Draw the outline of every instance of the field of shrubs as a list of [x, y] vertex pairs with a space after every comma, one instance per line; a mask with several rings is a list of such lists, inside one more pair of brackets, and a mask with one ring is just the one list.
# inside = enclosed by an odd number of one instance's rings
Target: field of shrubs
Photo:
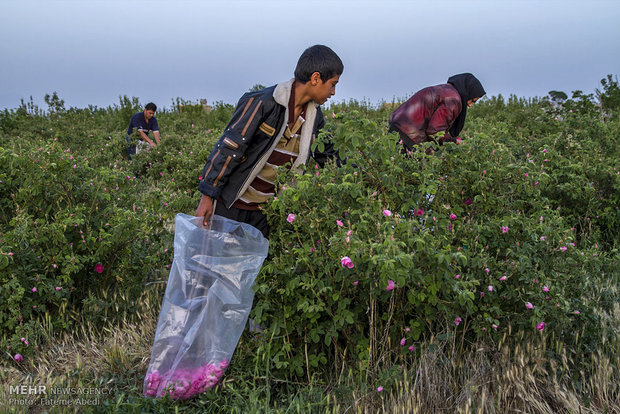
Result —
[[128, 160], [124, 132], [132, 114], [141, 110], [139, 99], [123, 97], [113, 107], [66, 108], [56, 93], [46, 97], [48, 108], [40, 109], [30, 101], [0, 113], [0, 344], [0, 381], [5, 389], [0, 405], [5, 410], [43, 412], [40, 399], [29, 405], [10, 403], [10, 385], [37, 384], [60, 387], [98, 387], [110, 390], [94, 406], [54, 408], [60, 412], [268, 412], [567, 412], [620, 412], [620, 305], [618, 289], [620, 282], [620, 89], [616, 78], [608, 75], [594, 93], [552, 91], [545, 98], [486, 97], [471, 108], [458, 144], [427, 145], [432, 150], [401, 154], [395, 134], [387, 134], [387, 120], [396, 103], [341, 102], [324, 108], [327, 123], [316, 147], [331, 139], [344, 163], [320, 166], [311, 160], [303, 175], [281, 174], [278, 197], [265, 209], [271, 225], [270, 253], [257, 279], [252, 317], [264, 330], [244, 333], [221, 385], [195, 399], [183, 402], [144, 398], [142, 389], [159, 310], [173, 256], [174, 217], [178, 213], [193, 214], [200, 197], [197, 187], [204, 162], [235, 106], [218, 102], [211, 110], [180, 99], [157, 113], [163, 143]]

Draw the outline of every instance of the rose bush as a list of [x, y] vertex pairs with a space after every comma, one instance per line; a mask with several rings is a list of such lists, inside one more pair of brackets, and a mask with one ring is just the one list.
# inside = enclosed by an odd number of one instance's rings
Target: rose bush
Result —
[[[544, 331], [562, 337], [582, 333], [582, 346], [594, 348], [602, 317], [618, 302], [617, 291], [608, 280], [618, 282], [617, 249], [619, 191], [618, 144], [611, 133], [620, 125], [592, 120], [590, 112], [573, 111], [562, 121], [547, 116], [542, 102], [512, 99], [506, 104], [501, 98], [482, 101], [471, 110], [467, 135], [458, 145], [425, 145], [435, 150], [432, 156], [421, 150], [404, 156], [396, 146], [397, 135], [385, 135], [388, 113], [344, 105], [332, 107], [335, 116], [327, 128], [346, 163], [342, 168], [310, 166], [304, 175], [282, 175], [281, 182], [287, 182], [267, 211], [272, 225], [271, 254], [258, 281], [253, 317], [268, 327], [277, 345], [270, 348], [275, 367], [285, 374], [301, 375], [350, 365], [372, 371], [380, 360], [389, 360], [394, 349], [406, 354], [409, 349], [396, 346], [400, 340], [410, 344], [432, 335], [497, 338], [516, 329]], [[295, 222], [286, 222], [287, 214], [295, 214]]]
[[101, 326], [102, 321], [122, 320], [133, 315], [138, 299], [152, 282], [165, 280], [172, 257], [172, 221], [177, 211], [189, 212], [195, 207], [193, 198], [200, 170], [194, 154], [205, 157], [216, 138], [202, 129], [196, 134], [185, 134], [192, 124], [222, 127], [220, 119], [230, 115], [230, 108], [223, 106], [209, 113], [195, 114], [162, 111], [157, 115], [166, 125], [162, 146], [138, 155], [133, 162], [125, 158], [124, 117], [137, 108], [127, 98], [120, 107], [101, 109], [93, 108], [65, 110], [61, 108], [45, 113], [32, 105], [25, 105], [13, 111], [5, 110], [0, 117], [0, 218], [0, 323], [3, 332], [0, 342], [2, 348], [20, 352], [27, 358], [48, 334], [75, 329], [80, 322]]
[[[270, 346], [261, 346], [275, 375], [298, 376], [348, 368], [372, 375], [379, 363], [415, 354], [417, 342], [436, 334], [465, 344], [475, 337], [497, 339], [518, 329], [564, 338], [579, 332], [581, 347], [589, 347], [607, 313], [617, 303], [620, 172], [617, 134], [618, 116], [600, 115], [588, 96], [578, 95], [570, 103], [550, 110], [548, 101], [495, 97], [482, 100], [471, 109], [461, 141], [424, 151], [401, 154], [395, 134], [386, 135], [389, 108], [354, 102], [332, 106], [326, 112], [325, 136], [330, 134], [346, 163], [341, 167], [310, 164], [303, 175], [282, 174], [277, 198], [266, 209], [272, 227], [270, 254], [257, 281], [253, 318], [263, 327]], [[66, 109], [57, 102], [45, 113], [31, 103], [0, 113], [0, 320], [2, 349], [26, 359], [49, 333], [74, 330], [80, 322], [100, 326], [102, 321], [132, 314], [132, 308], [153, 282], [166, 282], [172, 255], [172, 220], [177, 212], [193, 213], [199, 198], [196, 189], [204, 161], [231, 113], [232, 107], [220, 104], [210, 113], [188, 104], [157, 112], [163, 135], [162, 145], [139, 154], [131, 162], [124, 158], [126, 118], [140, 106], [126, 97], [118, 107]]]

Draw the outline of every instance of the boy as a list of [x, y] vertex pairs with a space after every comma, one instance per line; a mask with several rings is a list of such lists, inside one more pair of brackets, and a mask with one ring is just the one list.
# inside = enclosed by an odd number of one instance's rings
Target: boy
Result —
[[[139, 112], [133, 115], [130, 121], [127, 133], [126, 139], [128, 146], [127, 148], [129, 159], [131, 159], [131, 155], [139, 153], [145, 147], [147, 149], [160, 143], [160, 136], [157, 119], [154, 116], [157, 109], [156, 105], [151, 102], [145, 106], [144, 112]], [[149, 131], [153, 131], [155, 142], [152, 141], [148, 136]], [[135, 131], [135, 136], [138, 140], [137, 145], [132, 137]]]
[[239, 101], [236, 109], [224, 132], [211, 152], [206, 162], [198, 189], [203, 194], [195, 214], [198, 218], [203, 216], [203, 225], [207, 227], [209, 219], [213, 213], [256, 227], [268, 238], [269, 226], [265, 216], [259, 208], [276, 194], [274, 182], [277, 168], [288, 163], [293, 170], [306, 163], [311, 155], [318, 159], [322, 154], [311, 153], [311, 145], [325, 122], [319, 105], [335, 94], [335, 88], [344, 69], [341, 59], [328, 46], [316, 45], [305, 50], [298, 61], [294, 79], [258, 91], [244, 94]]

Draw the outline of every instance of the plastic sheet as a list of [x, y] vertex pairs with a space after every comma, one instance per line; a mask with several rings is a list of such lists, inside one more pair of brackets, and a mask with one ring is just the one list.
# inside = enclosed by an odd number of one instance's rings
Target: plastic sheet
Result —
[[203, 219], [183, 214], [177, 214], [175, 224], [174, 257], [160, 313], [150, 362], [144, 384], [144, 395], [151, 397], [161, 397], [168, 394], [175, 399], [186, 399], [208, 390], [218, 383], [229, 362], [247, 321], [254, 297], [253, 285], [256, 277], [268, 252], [268, 240], [263, 237], [260, 231], [250, 225], [218, 216], [213, 216], [210, 228], [205, 230], [200, 224]]

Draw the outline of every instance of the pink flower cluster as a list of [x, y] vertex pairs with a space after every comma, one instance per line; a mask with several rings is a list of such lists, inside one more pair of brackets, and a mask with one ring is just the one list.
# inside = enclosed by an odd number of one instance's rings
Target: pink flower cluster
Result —
[[196, 369], [179, 369], [170, 375], [168, 374], [162, 375], [156, 370], [146, 375], [146, 386], [144, 394], [149, 397], [163, 397], [166, 393], [176, 400], [181, 399], [183, 400], [191, 398], [217, 385], [228, 365], [228, 360], [223, 360], [218, 364], [207, 363]]

